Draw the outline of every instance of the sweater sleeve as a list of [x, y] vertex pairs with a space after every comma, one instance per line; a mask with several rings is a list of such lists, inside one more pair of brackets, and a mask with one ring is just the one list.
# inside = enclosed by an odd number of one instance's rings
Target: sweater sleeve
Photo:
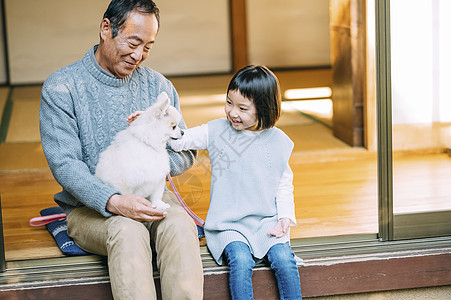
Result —
[[180, 151], [192, 149], [199, 150], [203, 150], [207, 149], [208, 141], [208, 124], [204, 124], [185, 130], [183, 135], [181, 139], [175, 140], [170, 140], [168, 143], [171, 148], [175, 151], [179, 152]]
[[[64, 76], [54, 74], [47, 79], [43, 86], [41, 94], [40, 115], [40, 127], [42, 146], [50, 168], [56, 181], [62, 186], [64, 190], [70, 194], [83, 204], [96, 210], [105, 216], [111, 216], [112, 214], [106, 210], [105, 206], [110, 197], [115, 194], [120, 192], [106, 185], [99, 179], [92, 174], [87, 166], [82, 159], [82, 149], [73, 101], [74, 96], [71, 92], [68, 81]], [[65, 200], [58, 199], [60, 202]]]
[[294, 188], [292, 183], [293, 179], [293, 173], [288, 163], [281, 178], [278, 189], [276, 197], [276, 201], [278, 213], [278, 220], [285, 217], [290, 219], [290, 225], [293, 226], [297, 223], [295, 215], [294, 197], [293, 194]]

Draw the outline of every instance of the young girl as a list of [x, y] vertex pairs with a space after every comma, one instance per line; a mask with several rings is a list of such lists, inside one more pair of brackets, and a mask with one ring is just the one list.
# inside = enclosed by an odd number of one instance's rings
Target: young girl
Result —
[[280, 115], [281, 109], [281, 100], [279, 84], [275, 75], [265, 66], [247, 66], [236, 73], [228, 87], [225, 108], [226, 119], [218, 119], [185, 131], [183, 138], [169, 143], [173, 150], [178, 151], [189, 149], [206, 149], [209, 153], [212, 175], [211, 184], [210, 205], [206, 219], [204, 229], [208, 248], [218, 264], [228, 263], [229, 269], [229, 282], [232, 299], [253, 299], [252, 280], [252, 270], [256, 262], [267, 261], [275, 272], [281, 299], [302, 299], [299, 274], [294, 254], [289, 243], [289, 226], [296, 224], [294, 209], [292, 175], [288, 162], [294, 143], [279, 129], [274, 126]]

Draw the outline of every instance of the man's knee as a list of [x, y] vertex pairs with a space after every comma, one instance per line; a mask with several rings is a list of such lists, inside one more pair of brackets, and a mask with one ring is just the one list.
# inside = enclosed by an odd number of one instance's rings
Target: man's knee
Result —
[[181, 236], [189, 234], [191, 235], [193, 234], [197, 235], [197, 231], [195, 223], [192, 219], [186, 212], [183, 208], [179, 207], [169, 208], [168, 215], [157, 225], [166, 232], [171, 232], [175, 235], [181, 235]]
[[111, 220], [108, 228], [108, 232], [107, 247], [111, 248], [113, 246], [124, 248], [127, 247], [131, 249], [136, 249], [136, 247], [142, 247], [146, 248], [150, 247], [150, 240], [149, 233], [146, 227], [141, 223], [126, 217], [118, 216], [113, 216]]

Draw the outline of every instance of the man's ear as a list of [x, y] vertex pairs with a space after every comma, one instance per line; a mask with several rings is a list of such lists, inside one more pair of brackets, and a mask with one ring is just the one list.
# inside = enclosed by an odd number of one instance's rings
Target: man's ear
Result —
[[101, 23], [100, 26], [100, 37], [103, 41], [104, 40], [109, 37], [111, 38], [112, 36], [112, 32], [111, 23], [109, 19], [108, 18], [104, 18]]

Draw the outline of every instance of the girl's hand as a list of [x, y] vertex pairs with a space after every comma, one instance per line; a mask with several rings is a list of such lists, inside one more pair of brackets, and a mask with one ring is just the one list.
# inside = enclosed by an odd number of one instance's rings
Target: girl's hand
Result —
[[127, 121], [128, 125], [130, 125], [139, 115], [143, 113], [143, 111], [137, 111], [128, 116]]
[[274, 236], [278, 238], [282, 237], [287, 233], [289, 228], [290, 222], [289, 218], [281, 218], [276, 225], [272, 230], [268, 232], [268, 235], [270, 235]]

